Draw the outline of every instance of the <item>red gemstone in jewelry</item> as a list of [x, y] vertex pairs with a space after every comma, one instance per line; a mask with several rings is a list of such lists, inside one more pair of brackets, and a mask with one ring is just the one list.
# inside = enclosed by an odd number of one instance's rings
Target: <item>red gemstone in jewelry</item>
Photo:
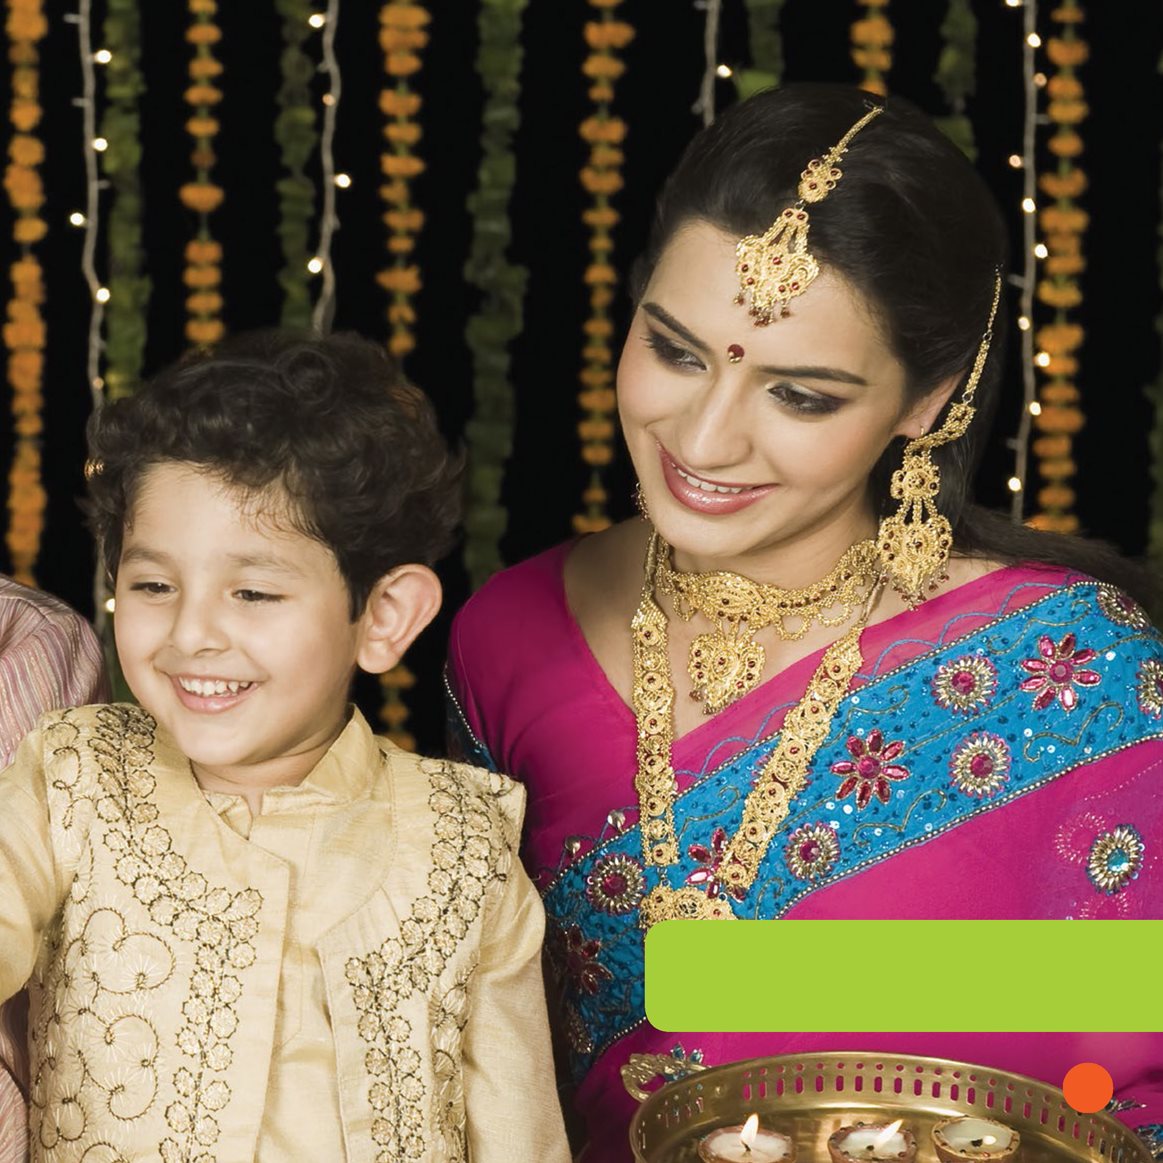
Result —
[[736, 364], [741, 361], [745, 353], [741, 345], [737, 344], [730, 344], [727, 350], [728, 359], [731, 364]]

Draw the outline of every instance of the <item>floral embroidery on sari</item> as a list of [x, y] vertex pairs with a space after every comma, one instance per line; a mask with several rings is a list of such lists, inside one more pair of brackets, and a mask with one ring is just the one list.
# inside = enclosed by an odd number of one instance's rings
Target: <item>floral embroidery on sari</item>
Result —
[[952, 660], [939, 667], [933, 680], [932, 687], [933, 696], [938, 706], [944, 709], [966, 714], [982, 709], [988, 705], [998, 688], [998, 674], [996, 666], [984, 655], [967, 655]]
[[642, 867], [639, 861], [618, 852], [599, 859], [586, 879], [586, 898], [594, 908], [611, 915], [620, 915], [631, 912], [637, 907], [644, 893], [644, 880]]
[[863, 809], [868, 805], [873, 795], [886, 805], [891, 798], [890, 781], [901, 781], [907, 779], [910, 773], [907, 767], [892, 762], [904, 752], [906, 746], [902, 740], [895, 740], [886, 744], [882, 732], [873, 728], [866, 740], [856, 735], [849, 736], [846, 745], [851, 759], [832, 763], [830, 769], [833, 774], [843, 776], [843, 781], [836, 792], [836, 799], [843, 799], [856, 791], [856, 808]]
[[1080, 701], [1076, 686], [1097, 686], [1101, 681], [1101, 675], [1096, 671], [1082, 668], [1097, 657], [1097, 652], [1092, 649], [1076, 649], [1076, 636], [1069, 632], [1056, 645], [1050, 635], [1039, 638], [1038, 648], [1040, 657], [1022, 660], [1021, 667], [1034, 676], [1021, 682], [1021, 690], [1037, 694], [1032, 707], [1037, 711], [1045, 710], [1056, 698], [1064, 711], [1073, 711]]
[[815, 880], [827, 874], [839, 859], [840, 849], [835, 829], [831, 824], [813, 823], [798, 828], [791, 835], [785, 850], [785, 861], [793, 876], [800, 880]]
[[1100, 609], [1110, 620], [1122, 626], [1137, 630], [1146, 630], [1150, 625], [1150, 621], [1142, 607], [1124, 591], [1112, 585], [1099, 583], [1096, 587], [1096, 599]]
[[1009, 746], [1003, 738], [990, 732], [977, 732], [966, 738], [955, 750], [950, 762], [951, 779], [957, 789], [967, 794], [978, 796], [993, 796], [1005, 786], [1012, 764], [1012, 755]]
[[699, 865], [687, 875], [685, 884], [696, 887], [704, 887], [708, 898], [715, 899], [725, 892], [737, 900], [743, 900], [748, 889], [737, 886], [724, 886], [718, 874], [728, 847], [728, 837], [725, 829], [717, 826], [713, 831], [709, 846], [700, 842], [695, 842], [688, 847], [687, 856]]
[[579, 926], [573, 925], [561, 932], [561, 956], [566, 976], [577, 990], [592, 995], [597, 994], [602, 984], [612, 979], [613, 974], [596, 959], [602, 948], [602, 942], [597, 939], [588, 939], [582, 932]]
[[1137, 678], [1137, 697], [1140, 708], [1146, 714], [1156, 718], [1163, 718], [1163, 662], [1150, 658], [1141, 665]]
[[1130, 825], [1121, 825], [1100, 835], [1091, 847], [1087, 863], [1087, 872], [1094, 886], [1100, 891], [1110, 895], [1121, 892], [1138, 876], [1143, 864], [1146, 846], [1138, 830]]

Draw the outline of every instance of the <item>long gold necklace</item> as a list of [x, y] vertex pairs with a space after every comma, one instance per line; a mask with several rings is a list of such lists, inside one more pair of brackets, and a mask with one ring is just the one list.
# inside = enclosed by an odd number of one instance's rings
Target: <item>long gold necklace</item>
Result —
[[669, 546], [659, 538], [654, 577], [656, 591], [672, 597], [677, 614], [688, 622], [697, 611], [713, 625], [713, 631], [696, 636], [690, 647], [688, 669], [693, 685], [690, 697], [703, 701], [705, 714], [715, 714], [754, 689], [760, 682], [765, 662], [765, 649], [754, 640], [757, 633], [770, 626], [783, 641], [799, 641], [816, 622], [828, 628], [845, 624], [874, 587], [881, 568], [876, 542], [868, 540], [854, 544], [826, 576], [806, 588], [788, 589], [762, 584], [730, 572], [680, 573], [671, 567]]
[[[731, 894], [742, 895], [753, 882], [770, 843], [788, 813], [791, 801], [802, 787], [814, 755], [827, 736], [836, 711], [862, 661], [860, 637], [880, 587], [875, 581], [854, 625], [827, 649], [801, 701], [787, 713], [778, 741], [746, 799], [741, 824], [725, 850], [717, 874], [718, 882]], [[632, 624], [634, 679], [632, 698], [638, 729], [636, 789], [639, 801], [643, 853], [646, 864], [663, 867], [679, 862], [674, 816], [676, 788], [671, 756], [674, 738], [674, 687], [670, 676], [667, 619], [655, 597], [661, 556], [666, 554], [666, 544], [654, 533], [647, 548], [643, 593]], [[699, 887], [672, 888], [664, 879], [641, 901], [640, 922], [645, 929], [664, 919], [687, 918], [734, 919], [725, 893], [713, 898]]]

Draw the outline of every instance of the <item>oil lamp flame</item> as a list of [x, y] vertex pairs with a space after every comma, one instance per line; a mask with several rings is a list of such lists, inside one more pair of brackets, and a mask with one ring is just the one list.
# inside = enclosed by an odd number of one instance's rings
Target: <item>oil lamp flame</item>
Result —
[[903, 1123], [903, 1119], [899, 1119], [885, 1127], [875, 1140], [873, 1145], [875, 1150], [886, 1144], [897, 1132]]
[[758, 1133], [759, 1119], [758, 1115], [753, 1113], [747, 1119], [740, 1132], [739, 1138], [741, 1143], [746, 1150], [750, 1151], [755, 1142]]

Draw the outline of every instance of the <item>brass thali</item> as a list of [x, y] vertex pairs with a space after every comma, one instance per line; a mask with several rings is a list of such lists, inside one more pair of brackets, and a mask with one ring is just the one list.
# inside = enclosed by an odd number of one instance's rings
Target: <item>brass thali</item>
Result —
[[905, 1119], [918, 1142], [917, 1163], [937, 1163], [929, 1132], [939, 1119], [964, 1115], [993, 1118], [1021, 1132], [1019, 1163], [1152, 1163], [1152, 1149], [1129, 1128], [1109, 1113], [1080, 1114], [1067, 1105], [1061, 1090], [1030, 1078], [972, 1064], [942, 1059], [865, 1053], [829, 1053], [814, 1055], [780, 1055], [702, 1069], [647, 1093], [641, 1085], [668, 1065], [688, 1070], [693, 1066], [657, 1055], [636, 1056], [622, 1072], [628, 1091], [643, 1101], [631, 1124], [630, 1143], [637, 1163], [698, 1163], [695, 1143], [715, 1127], [741, 1123], [755, 1111], [764, 1125], [794, 1137], [798, 1163], [827, 1163], [827, 1137], [842, 1125]]

